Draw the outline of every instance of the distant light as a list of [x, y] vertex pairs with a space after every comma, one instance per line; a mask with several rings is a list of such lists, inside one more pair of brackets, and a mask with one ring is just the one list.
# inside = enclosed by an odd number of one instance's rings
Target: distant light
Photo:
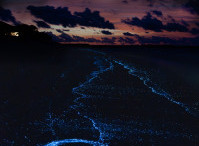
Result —
[[19, 37], [19, 32], [11, 32], [11, 36], [18, 37]]

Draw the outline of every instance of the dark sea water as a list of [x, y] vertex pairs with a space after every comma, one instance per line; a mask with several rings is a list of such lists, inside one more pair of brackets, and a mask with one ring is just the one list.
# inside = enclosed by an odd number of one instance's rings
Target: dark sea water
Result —
[[2, 62], [0, 65], [0, 133], [0, 145], [4, 146], [32, 146], [51, 146], [74, 145], [115, 146], [113, 145], [130, 146], [141, 145], [145, 146], [149, 145], [160, 146], [194, 146], [199, 145], [199, 52], [186, 49], [180, 50], [174, 50], [150, 49], [142, 51], [131, 49], [89, 49], [74, 48], [67, 51], [58, 59], [52, 56], [47, 58], [45, 62], [17, 61], [19, 62]]

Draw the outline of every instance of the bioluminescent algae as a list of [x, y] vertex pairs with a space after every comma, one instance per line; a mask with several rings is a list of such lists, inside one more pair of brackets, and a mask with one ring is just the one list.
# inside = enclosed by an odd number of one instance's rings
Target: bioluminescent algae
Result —
[[[83, 94], [77, 91], [79, 90], [77, 89], [81, 88], [87, 84], [91, 82], [99, 76], [99, 75], [104, 73], [105, 72], [113, 69], [113, 64], [107, 60], [105, 59], [106, 62], [109, 62], [109, 66], [107, 67], [106, 67], [102, 64], [101, 60], [97, 60], [94, 62], [95, 66], [96, 64], [99, 70], [97, 71], [93, 71], [90, 75], [91, 77], [85, 82], [79, 86], [74, 88], [73, 89], [73, 93], [76, 94], [77, 94], [82, 96], [80, 97], [76, 100], [76, 103], [78, 99], [81, 98], [87, 98], [87, 95], [85, 94]], [[99, 131], [99, 142], [103, 142], [104, 141], [103, 138], [104, 133], [102, 132], [100, 128], [96, 125], [95, 120], [87, 116], [81, 114], [81, 111], [78, 111], [78, 114], [91, 121], [94, 128], [98, 131]]]
[[[143, 92], [139, 92], [142, 88], [132, 86], [125, 86], [126, 91], [120, 86], [112, 84], [108, 84], [105, 80], [107, 79], [106, 75], [118, 73], [118, 65], [120, 70], [121, 66], [125, 73], [129, 74], [128, 78], [136, 77], [143, 82], [140, 83], [147, 87], [146, 89], [150, 89], [148, 93], [155, 93], [154, 94], [165, 98], [170, 102], [183, 108], [186, 112], [196, 116], [191, 110], [189, 106], [181, 102], [177, 101], [169, 94], [160, 88], [156, 85], [154, 85], [150, 78], [147, 74], [147, 71], [141, 71], [136, 68], [121, 61], [114, 59], [110, 58], [104, 53], [100, 53], [97, 51], [85, 50], [98, 54], [97, 56], [94, 56], [95, 61], [93, 63], [98, 68], [91, 72], [86, 81], [82, 83], [78, 86], [73, 88], [72, 92], [74, 96], [77, 96], [73, 102], [69, 107], [68, 111], [74, 111], [83, 121], [91, 126], [87, 127], [97, 132], [98, 133], [94, 136], [98, 138], [95, 140], [80, 138], [71, 138], [59, 140], [55, 140], [45, 145], [46, 146], [58, 146], [64, 144], [80, 143], [88, 144], [96, 146], [111, 145], [114, 140], [118, 141], [125, 141], [126, 138], [133, 144], [141, 144], [146, 143], [146, 140], [142, 137], [146, 136], [150, 136], [151, 145], [157, 142], [157, 139], [161, 138], [163, 141], [167, 141], [167, 139], [172, 137], [180, 141], [181, 138], [189, 139], [193, 140], [194, 138], [191, 132], [182, 124], [175, 122], [166, 122], [151, 120], [146, 118], [145, 120], [140, 120], [139, 117], [133, 118], [127, 121], [119, 119], [113, 119], [110, 121], [105, 121], [110, 118], [105, 116], [103, 117], [100, 116], [101, 113], [97, 113], [91, 110], [102, 105], [97, 105], [93, 104], [89, 105], [89, 101], [99, 100], [114, 100], [118, 98], [110, 94], [111, 97], [105, 95], [115, 89], [119, 91], [119, 98], [121, 100], [127, 95], [132, 95], [128, 98], [135, 98], [136, 100], [134, 89], [138, 94]], [[54, 124], [53, 121], [46, 125], [48, 126]], [[49, 129], [54, 135], [55, 135], [53, 129]], [[131, 113], [133, 114], [128, 116], [134, 115], [136, 113]], [[158, 122], [158, 126], [154, 122]], [[147, 96], [147, 94], [143, 96], [143, 97]]]
[[145, 71], [145, 75], [141, 75], [141, 73], [135, 68], [126, 64], [121, 61], [115, 60], [113, 60], [115, 63], [120, 65], [126, 69], [129, 70], [129, 74], [130, 74], [137, 77], [141, 80], [143, 81], [144, 85], [145, 85], [149, 88], [150, 88], [152, 92], [156, 94], [164, 97], [170, 101], [171, 102], [175, 104], [180, 106], [181, 107], [187, 112], [191, 114], [196, 117], [198, 117], [198, 112], [192, 109], [187, 105], [181, 102], [177, 101], [173, 98], [172, 97], [170, 94], [161, 89], [157, 87], [158, 88], [153, 87], [153, 83], [151, 81], [147, 76], [146, 72]]
[[83, 143], [92, 145], [97, 146], [101, 146], [105, 145], [99, 142], [92, 141], [80, 139], [64, 139], [66, 140], [54, 141], [44, 146], [59, 146], [64, 144], [75, 143]]
[[108, 66], [103, 65], [103, 61], [99, 60], [100, 59], [94, 58], [97, 60], [93, 63], [97, 66], [98, 70], [97, 71], [93, 71], [90, 75], [89, 79], [83, 83], [81, 84], [77, 87], [73, 88], [72, 93], [73, 91], [73, 95], [74, 94], [81, 96], [74, 100], [75, 105], [69, 107], [75, 110], [76, 110], [77, 114], [82, 117], [86, 119], [92, 123], [93, 128], [99, 132], [99, 137], [98, 141], [92, 141], [80, 139], [67, 139], [58, 141], [54, 141], [46, 145], [47, 146], [58, 146], [62, 144], [71, 143], [81, 143], [90, 144], [95, 146], [102, 145], [108, 145], [102, 142], [104, 142], [103, 136], [105, 135], [102, 131], [97, 125], [94, 119], [92, 119], [92, 118], [82, 114], [80, 110], [79, 112], [77, 109], [78, 105], [78, 100], [81, 98], [87, 98], [87, 95], [80, 92], [79, 93], [79, 89], [80, 89], [85, 86], [91, 82], [95, 79], [98, 78], [99, 75], [104, 73], [105, 72], [113, 69], [113, 64], [109, 61], [107, 59], [103, 59], [106, 60], [104, 61], [109, 63]]
[[[173, 95], [171, 95], [162, 89], [157, 86], [157, 85], [155, 86], [147, 75], [147, 73], [146, 71], [142, 72], [138, 70], [134, 67], [127, 64], [122, 61], [113, 59], [110, 59], [112, 62], [120, 65], [125, 69], [127, 69], [131, 75], [138, 77], [139, 79], [143, 81], [144, 85], [145, 85], [150, 89], [151, 89], [152, 92], [156, 94], [164, 97], [170, 101], [171, 102], [181, 107], [188, 113], [196, 117], [198, 117], [199, 115], [198, 111], [193, 109], [194, 108], [189, 107], [188, 105], [181, 102], [175, 100], [172, 96]], [[99, 51], [95, 51], [87, 49], [87, 51], [89, 51], [93, 52], [97, 54], [106, 55], [105, 53]]]
[[57, 125], [62, 125], [66, 122], [64, 120], [59, 118], [60, 117], [57, 117], [51, 113], [47, 113], [45, 120], [41, 122], [42, 121], [38, 121], [33, 124], [37, 126], [38, 126], [42, 132], [42, 133], [49, 132], [54, 136], [56, 136], [56, 131], [54, 127]]

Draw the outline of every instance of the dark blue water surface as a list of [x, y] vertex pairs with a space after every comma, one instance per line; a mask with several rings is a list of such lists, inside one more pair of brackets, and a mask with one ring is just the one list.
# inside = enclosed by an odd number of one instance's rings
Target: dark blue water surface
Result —
[[149, 53], [138, 53], [138, 51], [126, 50], [86, 49], [72, 49], [66, 52], [58, 62], [54, 57], [49, 57], [47, 62], [7, 62], [1, 63], [0, 80], [0, 109], [1, 113], [0, 118], [0, 145], [6, 146], [23, 145], [50, 146], [73, 145], [92, 145], [96, 146], [107, 145], [111, 145], [133, 146], [137, 145], [186, 146], [194, 146], [199, 144], [199, 85], [199, 55], [196, 53], [189, 53], [185, 51], [178, 50], [174, 52], [162, 50], [149, 51]]

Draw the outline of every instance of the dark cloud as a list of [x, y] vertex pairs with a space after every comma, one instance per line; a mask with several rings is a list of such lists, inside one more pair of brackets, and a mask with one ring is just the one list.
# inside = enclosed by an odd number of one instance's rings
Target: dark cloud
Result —
[[100, 39], [90, 38], [86, 38], [78, 36], [71, 36], [67, 34], [62, 32], [62, 34], [58, 36], [55, 35], [51, 32], [47, 32], [52, 38], [54, 41], [59, 42], [74, 42], [72, 43], [76, 42], [75, 43], [79, 42], [92, 43], [100, 43], [105, 44], [103, 43], [110, 44], [115, 44], [116, 40], [116, 38], [115, 37], [109, 38], [105, 37], [101, 38], [101, 41]]
[[153, 6], [155, 2], [154, 0], [146, 0], [150, 3], [149, 4], [148, 6], [153, 7]]
[[56, 25], [61, 25], [65, 27], [67, 26], [70, 27], [74, 27], [78, 25], [89, 27], [106, 28], [110, 29], [114, 29], [114, 25], [108, 21], [104, 21], [106, 20], [104, 18], [100, 16], [100, 12], [98, 11], [91, 12], [91, 10], [87, 8], [86, 8], [84, 12], [76, 12], [73, 14], [69, 11], [67, 7], [60, 7], [56, 8], [52, 6], [38, 6], [40, 7], [32, 6], [28, 6], [27, 8], [31, 13], [33, 15], [36, 17], [41, 19], [48, 23]]
[[126, 33], [123, 33], [123, 35], [128, 36], [133, 36], [135, 35], [128, 32], [124, 32]]
[[56, 31], [60, 33], [69, 32], [71, 30], [67, 29], [56, 29]]
[[166, 5], [166, 3], [170, 3], [170, 5], [175, 6], [179, 6], [184, 7], [188, 10], [193, 14], [199, 14], [199, 0], [171, 0], [173, 1], [169, 0], [161, 0], [163, 1], [157, 0], [145, 0], [148, 1], [153, 7], [153, 4], [161, 3], [161, 1], [163, 6], [165, 2]]
[[197, 0], [188, 0], [188, 1], [185, 5], [186, 9], [187, 7], [189, 11], [194, 14], [199, 14], [199, 1]]
[[141, 27], [146, 30], [151, 30], [157, 32], [162, 32], [164, 30], [168, 31], [172, 32], [170, 31], [188, 32], [188, 28], [184, 25], [179, 23], [174, 22], [165, 24], [162, 23], [162, 21], [152, 16], [150, 12], [148, 12], [146, 16], [145, 16], [141, 19], [140, 19], [136, 17], [131, 18], [133, 19], [128, 19], [122, 20], [123, 23], [134, 26]]
[[120, 37], [118, 38], [114, 37], [110, 38], [104, 37], [100, 39], [90, 38], [86, 38], [78, 36], [71, 36], [67, 34], [63, 33], [61, 35], [57, 36], [55, 35], [51, 32], [47, 32], [53, 39], [54, 40], [58, 42], [77, 42], [94, 43], [111, 44], [113, 45], [117, 43], [117, 42], [123, 45], [127, 44], [132, 45], [139, 43], [143, 45], [153, 44], [154, 45], [164, 45], [162, 44], [169, 45], [177, 45], [198, 46], [199, 44], [199, 37], [187, 38], [174, 39], [167, 37], [161, 37], [155, 36], [149, 37], [145, 37], [137, 35], [134, 35], [134, 38], [124, 37]]
[[166, 37], [161, 37], [153, 36], [150, 38], [137, 36], [138, 40], [141, 44], [163, 44], [161, 43], [166, 44], [175, 44], [175, 41], [173, 39]]
[[73, 36], [74, 41], [79, 42], [85, 42], [90, 43], [94, 42], [99, 43], [100, 42], [101, 44], [101, 40], [100, 40], [93, 38], [85, 38], [78, 36]]
[[100, 38], [102, 39], [102, 43], [115, 44], [116, 42], [116, 37], [109, 38], [105, 37], [102, 37], [104, 38]]
[[43, 21], [34, 21], [37, 25], [38, 27], [43, 28], [51, 28], [48, 24]]
[[155, 10], [151, 12], [153, 13], [159, 17], [163, 16], [162, 12], [160, 11]]
[[76, 42], [74, 43], [80, 42], [91, 43], [95, 43], [110, 44], [114, 44], [116, 43], [116, 39], [115, 37], [109, 38], [105, 37], [101, 38], [101, 41], [100, 39], [90, 38], [86, 38], [78, 36], [71, 36], [67, 34], [64, 34], [64, 33], [58, 36], [53, 35], [55, 34], [49, 33], [49, 35], [51, 35], [54, 41], [61, 42], [74, 42], [72, 43]]
[[190, 26], [186, 21], [182, 20], [182, 23], [183, 25], [188, 27], [189, 26]]
[[100, 16], [100, 12], [98, 11], [90, 12], [92, 11], [88, 8], [86, 8], [84, 12], [75, 12], [74, 14], [77, 18], [77, 20], [78, 24], [84, 26], [93, 27], [104, 28], [113, 29], [115, 28], [113, 24], [113, 23], [108, 22], [110, 21], [105, 21], [105, 18], [104, 18]]
[[44, 32], [47, 34], [50, 36], [51, 36], [52, 40], [56, 42], [63, 42], [64, 40], [63, 39], [58, 37], [51, 32]]
[[11, 22], [15, 25], [19, 24], [18, 23], [15, 18], [12, 14], [12, 13], [9, 9], [5, 9], [1, 7], [0, 8], [0, 20], [8, 22]]
[[45, 22], [56, 25], [63, 25], [64, 27], [68, 26], [73, 27], [77, 25], [76, 18], [76, 17], [72, 15], [70, 11], [69, 11], [67, 7], [61, 8], [62, 7], [55, 8], [52, 6], [42, 6], [38, 7], [32, 6], [28, 6], [27, 9], [30, 10], [31, 14], [38, 18], [43, 19]]
[[60, 38], [62, 42], [85, 42], [90, 43], [95, 42], [100, 43], [98, 42], [102, 43], [102, 41], [94, 38], [86, 38], [78, 36], [71, 36], [65, 33], [61, 33], [63, 34], [59, 35], [59, 39]]
[[63, 33], [63, 31], [59, 29], [56, 29], [57, 32], [62, 33]]
[[199, 35], [199, 28], [193, 28], [190, 32], [194, 35]]
[[75, 40], [75, 39], [69, 35], [65, 33], [62, 33], [62, 34], [58, 36], [65, 42], [78, 42], [76, 41]]
[[103, 30], [101, 32], [106, 35], [111, 35], [113, 34], [109, 31]]
[[153, 18], [151, 14], [149, 13], [148, 12], [146, 16], [145, 16], [141, 19], [140, 19], [137, 17], [133, 17], [132, 19], [128, 19], [122, 20], [122, 22], [129, 25], [141, 27], [145, 29], [146, 30], [152, 30], [157, 32], [161, 32], [163, 28], [164, 27], [162, 22], [156, 18]]
[[167, 25], [164, 25], [164, 29], [171, 32], [172, 31], [186, 32], [188, 32], [189, 31], [187, 27], [186, 26], [179, 23], [167, 23]]
[[136, 42], [134, 39], [126, 37], [125, 38], [121, 37], [118, 39], [118, 43], [119, 42], [122, 44], [135, 44]]
[[[193, 14], [199, 14], [199, 0], [138, 0], [140, 1], [144, 4], [143, 5], [147, 4], [150, 7], [158, 6], [162, 5], [160, 6], [168, 7], [168, 5], [172, 6], [173, 7], [181, 7], [185, 8]], [[131, 1], [139, 1], [137, 0], [122, 0], [122, 3], [126, 3], [127, 4]]]
[[128, 4], [128, 1], [126, 0], [122, 0], [122, 3], [127, 4]]

